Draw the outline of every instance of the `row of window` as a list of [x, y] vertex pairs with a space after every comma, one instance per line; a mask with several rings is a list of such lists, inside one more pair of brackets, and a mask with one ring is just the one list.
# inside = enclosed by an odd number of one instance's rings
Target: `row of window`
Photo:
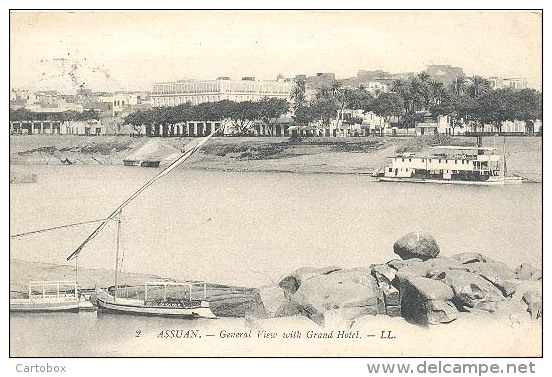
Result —
[[167, 97], [153, 98], [154, 106], [175, 106], [189, 102], [193, 104], [197, 104], [205, 102], [212, 102], [219, 101], [223, 99], [228, 99], [228, 96], [218, 96], [212, 95], [214, 96], [203, 96], [181, 97]]
[[288, 83], [272, 83], [250, 82], [220, 82], [198, 83], [194, 82], [192, 83], [181, 83], [159, 84], [154, 84], [153, 89], [153, 94], [199, 93], [214, 93], [227, 92], [250, 93], [267, 93], [290, 94], [292, 89], [292, 85]]
[[[458, 161], [461, 161], [461, 164], [469, 164], [469, 161], [463, 159], [461, 160], [456, 160], [456, 159], [454, 160], [455, 164], [458, 164]], [[442, 159], [438, 159], [438, 163], [442, 163]], [[412, 162], [412, 159], [410, 158], [408, 158], [408, 162]], [[405, 162], [405, 158], [401, 158], [402, 162]], [[432, 161], [432, 159], [428, 159], [428, 162], [431, 163]], [[448, 163], [449, 160], [447, 159], [445, 159], [445, 163]], [[422, 162], [425, 162], [425, 158], [422, 158]]]
[[[242, 95], [238, 96], [228, 95], [212, 95], [208, 96], [179, 96], [157, 97], [153, 97], [153, 106], [175, 106], [189, 102], [195, 105], [196, 104], [207, 102], [214, 102], [222, 100], [245, 101], [255, 101], [259, 100], [264, 97], [260, 95]], [[285, 96], [277, 96], [280, 98], [288, 98]]]

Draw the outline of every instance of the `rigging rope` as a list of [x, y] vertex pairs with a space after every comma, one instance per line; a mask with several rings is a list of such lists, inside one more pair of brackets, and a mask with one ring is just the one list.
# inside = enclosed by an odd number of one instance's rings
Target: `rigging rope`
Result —
[[87, 243], [93, 239], [105, 226], [110, 219], [114, 219], [124, 207], [125, 207], [140, 194], [144, 191], [156, 181], [180, 165], [190, 157], [197, 151], [213, 136], [220, 130], [215, 129], [212, 133], [204, 138], [194, 146], [187, 152], [167, 166], [165, 169], [151, 179], [128, 198], [111, 213], [104, 222], [103, 222], [82, 242], [72, 254], [67, 257], [67, 261], [74, 259], [80, 253]]
[[54, 227], [41, 229], [12, 235], [10, 235], [10, 238], [16, 238], [25, 236], [33, 234], [41, 233], [54, 230], [71, 227], [89, 224], [107, 221], [110, 219], [108, 218], [103, 218], [105, 219], [100, 219], [88, 221], [69, 224]]

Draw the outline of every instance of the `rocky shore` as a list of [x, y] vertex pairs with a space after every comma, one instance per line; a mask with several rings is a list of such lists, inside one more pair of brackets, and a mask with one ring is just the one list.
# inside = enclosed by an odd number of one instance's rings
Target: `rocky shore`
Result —
[[[207, 356], [211, 354], [273, 356], [438, 356], [542, 356], [542, 271], [528, 264], [522, 264], [513, 269], [480, 253], [465, 253], [441, 257], [438, 243], [431, 235], [423, 232], [411, 232], [397, 240], [392, 249], [396, 257], [384, 263], [344, 269], [337, 266], [319, 267], [303, 267], [289, 273], [273, 285], [254, 288], [207, 284], [207, 295], [213, 311], [221, 320], [204, 323], [206, 331], [217, 335], [202, 355]], [[74, 267], [70, 266], [10, 260], [10, 297], [21, 297], [26, 293], [23, 283], [32, 280], [74, 280]], [[95, 284], [106, 288], [111, 284], [113, 271], [80, 268], [79, 285], [91, 292]], [[169, 348], [160, 338], [132, 342], [133, 355], [157, 355], [157, 348], [171, 355], [182, 355], [183, 348]], [[130, 297], [141, 297], [144, 281], [160, 279], [156, 276], [127, 273], [120, 277], [124, 285], [119, 294]], [[283, 347], [281, 341], [288, 341], [293, 347]], [[265, 339], [264, 334], [281, 340]]]
[[[207, 295], [215, 315], [226, 317], [245, 317], [253, 320], [288, 317], [305, 317], [321, 327], [327, 325], [329, 318], [352, 325], [364, 316], [400, 317], [410, 323], [423, 326], [448, 324], [466, 315], [483, 313], [498, 317], [506, 317], [512, 322], [536, 320], [542, 318], [542, 271], [528, 264], [523, 264], [513, 269], [480, 253], [465, 253], [448, 256], [439, 256], [440, 251], [437, 242], [429, 233], [413, 232], [405, 235], [395, 242], [392, 249], [398, 257], [385, 263], [346, 269], [334, 266], [316, 268], [310, 267], [299, 268], [281, 279], [277, 285], [256, 288], [227, 286], [211, 283], [207, 285]], [[74, 279], [74, 270], [71, 266], [51, 265], [14, 260], [11, 265], [10, 293], [15, 297], [25, 293], [21, 281], [42, 280]], [[91, 290], [95, 285], [108, 288], [113, 271], [103, 270], [79, 269], [79, 281], [82, 288]], [[139, 297], [143, 292], [143, 281], [161, 279], [156, 276], [126, 273], [120, 279], [126, 286], [119, 291], [122, 296]]]
[[377, 264], [345, 270], [335, 266], [319, 268], [301, 268], [292, 272], [281, 280], [277, 286], [258, 288], [267, 316], [274, 317], [304, 316], [323, 327], [329, 319], [339, 318], [340, 322], [347, 322], [351, 326], [358, 320], [368, 320], [366, 316], [403, 317], [407, 322], [421, 326], [446, 325], [463, 317], [483, 314], [498, 318], [507, 318], [512, 324], [525, 321], [533, 321], [542, 318], [542, 271], [528, 264], [523, 264], [514, 269], [478, 253], [464, 253], [445, 257], [439, 255], [440, 250], [436, 241], [431, 235], [423, 232], [412, 232], [397, 240], [393, 247], [394, 253], [400, 257], [383, 264]]

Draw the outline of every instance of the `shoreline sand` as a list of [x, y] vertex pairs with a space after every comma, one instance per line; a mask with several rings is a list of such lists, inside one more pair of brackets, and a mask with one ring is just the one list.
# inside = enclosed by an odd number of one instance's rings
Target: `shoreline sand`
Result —
[[[368, 175], [386, 164], [386, 159], [396, 152], [418, 152], [427, 150], [429, 146], [442, 144], [475, 145], [475, 138], [459, 136], [430, 136], [420, 137], [307, 138], [299, 142], [291, 142], [288, 138], [276, 137], [220, 137], [212, 139], [201, 151], [181, 168], [188, 169], [236, 172], [264, 172], [310, 174], [345, 174]], [[192, 138], [132, 138], [128, 136], [115, 136], [85, 137], [61, 135], [10, 136], [10, 166], [24, 173], [30, 165], [69, 165], [74, 164], [97, 165], [123, 165], [123, 160], [128, 156], [159, 159], [162, 165], [171, 161], [196, 140]], [[507, 139], [508, 171], [538, 182], [542, 182], [542, 137], [516, 137]], [[495, 138], [486, 138], [483, 143], [489, 147], [496, 144]]]

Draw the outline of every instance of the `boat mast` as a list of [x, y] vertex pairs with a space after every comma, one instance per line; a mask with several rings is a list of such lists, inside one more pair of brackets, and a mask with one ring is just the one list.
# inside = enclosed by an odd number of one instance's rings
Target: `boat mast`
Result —
[[[75, 283], [77, 287], [78, 285], [78, 255], [75, 259]], [[75, 289], [75, 294], [77, 294], [76, 290]]]
[[117, 297], [118, 286], [118, 282], [119, 260], [120, 241], [121, 215], [121, 211], [120, 211], [117, 216], [117, 220], [116, 243], [116, 250], [115, 271], [115, 279], [114, 301], [115, 301]]
[[143, 185], [122, 203], [104, 220], [101, 223], [77, 248], [72, 254], [67, 257], [67, 262], [73, 259], [79, 254], [89, 241], [95, 238], [98, 233], [103, 229], [110, 220], [114, 220], [121, 211], [126, 206], [139, 195], [156, 181], [180, 165], [196, 152], [201, 149], [204, 144], [219, 131], [223, 129], [221, 128], [217, 129], [215, 128], [212, 133], [205, 137], [193, 147], [171, 163], [163, 170], [154, 177], [150, 179], [147, 183]]

